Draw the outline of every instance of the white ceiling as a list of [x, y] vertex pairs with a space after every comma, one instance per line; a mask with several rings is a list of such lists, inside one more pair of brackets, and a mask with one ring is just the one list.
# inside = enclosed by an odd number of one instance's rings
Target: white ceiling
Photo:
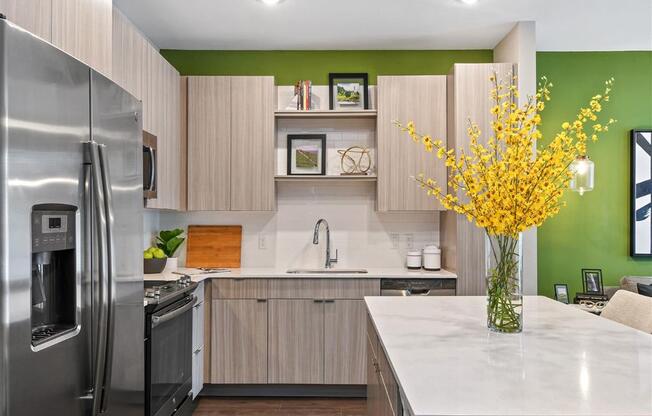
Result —
[[537, 49], [541, 51], [652, 50], [652, 0], [480, 0], [472, 7], [455, 0], [284, 0], [273, 8], [256, 0], [113, 0], [116, 5], [160, 48], [180, 49], [256, 50], [331, 49], [490, 49], [520, 20], [535, 20], [537, 28]]

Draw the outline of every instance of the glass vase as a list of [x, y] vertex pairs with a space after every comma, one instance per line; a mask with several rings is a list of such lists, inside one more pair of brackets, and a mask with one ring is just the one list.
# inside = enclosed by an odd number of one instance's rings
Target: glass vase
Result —
[[486, 248], [487, 282], [487, 325], [491, 331], [503, 333], [521, 333], [523, 325], [522, 307], [523, 303], [522, 288], [522, 259], [521, 255], [522, 249], [521, 234], [515, 237], [503, 235], [488, 235]]

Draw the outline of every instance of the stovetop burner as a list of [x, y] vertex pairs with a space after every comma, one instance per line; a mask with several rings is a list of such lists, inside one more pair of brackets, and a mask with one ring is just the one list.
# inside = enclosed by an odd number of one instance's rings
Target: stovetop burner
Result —
[[154, 280], [152, 281], [144, 281], [144, 292], [145, 300], [148, 305], [158, 305], [183, 296], [183, 294], [193, 291], [197, 284], [197, 283], [191, 281], [190, 276], [184, 275], [175, 281]]

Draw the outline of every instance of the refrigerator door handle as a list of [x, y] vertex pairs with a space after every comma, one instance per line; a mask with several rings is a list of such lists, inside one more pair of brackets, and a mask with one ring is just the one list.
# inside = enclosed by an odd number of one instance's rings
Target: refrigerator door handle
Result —
[[109, 293], [108, 276], [109, 272], [107, 226], [109, 220], [106, 210], [106, 198], [101, 167], [99, 145], [92, 141], [87, 143], [91, 165], [91, 175], [94, 215], [96, 228], [97, 242], [98, 274], [98, 296], [99, 304], [96, 308], [99, 312], [97, 324], [94, 329], [97, 333], [96, 337], [94, 374], [92, 416], [97, 415], [102, 412], [102, 404], [104, 400], [106, 373], [105, 375], [109, 330]]
[[115, 268], [114, 257], [114, 216], [109, 165], [106, 148], [104, 145], [98, 145], [104, 196], [106, 224], [106, 242], [107, 254], [106, 258], [107, 272], [107, 286], [108, 302], [106, 352], [106, 358], [104, 361], [104, 380], [103, 384], [104, 388], [100, 404], [100, 412], [103, 413], [107, 410], [108, 398], [110, 390], [112, 365], [113, 361], [114, 331], [115, 290], [114, 279]]

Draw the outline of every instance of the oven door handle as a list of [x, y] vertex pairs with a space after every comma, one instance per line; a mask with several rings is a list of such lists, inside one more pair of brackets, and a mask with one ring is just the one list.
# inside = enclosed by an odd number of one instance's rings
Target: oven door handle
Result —
[[182, 306], [167, 313], [162, 315], [152, 315], [152, 328], [154, 328], [161, 324], [173, 319], [186, 312], [192, 309], [197, 299], [197, 297], [193, 295], [187, 303]]

